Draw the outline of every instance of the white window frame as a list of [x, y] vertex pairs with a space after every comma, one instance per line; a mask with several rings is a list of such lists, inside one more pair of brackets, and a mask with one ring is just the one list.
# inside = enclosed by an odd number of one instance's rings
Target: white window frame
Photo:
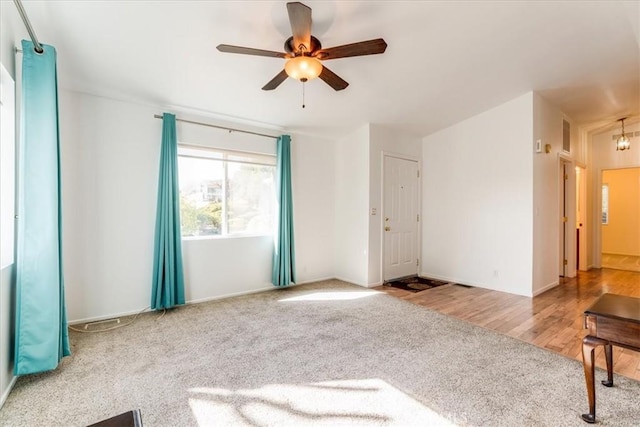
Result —
[[[229, 232], [229, 227], [227, 191], [228, 173], [228, 163], [234, 163], [273, 167], [275, 186], [275, 178], [276, 158], [275, 154], [256, 153], [248, 151], [232, 150], [210, 146], [206, 146], [183, 143], [178, 143], [178, 157], [193, 158], [214, 161], [219, 161], [223, 163], [223, 181], [221, 198], [222, 200], [222, 221], [220, 234], [197, 236], [187, 236], [181, 235], [182, 240], [221, 239], [272, 235], [272, 231], [260, 233], [250, 232]], [[222, 157], [214, 157], [214, 155], [219, 155]], [[210, 156], [205, 155], [211, 152]], [[275, 193], [273, 196], [275, 202]]]

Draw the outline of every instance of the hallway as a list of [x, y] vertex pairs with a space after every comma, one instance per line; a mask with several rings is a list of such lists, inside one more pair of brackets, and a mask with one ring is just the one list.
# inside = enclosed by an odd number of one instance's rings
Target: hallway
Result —
[[[578, 273], [578, 277], [571, 279], [561, 279], [560, 285], [542, 294], [532, 298], [485, 289], [455, 285], [446, 285], [416, 293], [395, 288], [382, 286], [375, 289], [437, 311], [533, 344], [581, 361], [581, 340], [587, 333], [583, 326], [583, 313], [603, 292], [636, 297], [640, 297], [640, 272], [623, 271], [603, 268]], [[615, 347], [614, 352], [614, 373], [635, 379], [640, 381], [640, 353]], [[604, 353], [600, 347], [596, 353], [596, 363], [598, 367], [605, 369]]]

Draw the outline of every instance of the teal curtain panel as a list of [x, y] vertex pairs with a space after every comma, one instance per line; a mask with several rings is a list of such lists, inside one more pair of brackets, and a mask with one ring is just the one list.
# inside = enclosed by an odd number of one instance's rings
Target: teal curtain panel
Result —
[[21, 129], [19, 147], [19, 171], [16, 273], [16, 317], [14, 374], [19, 375], [35, 373], [55, 369], [62, 358], [70, 354], [65, 303], [62, 254], [60, 154], [56, 60], [56, 50], [51, 46], [43, 44], [44, 52], [40, 54], [35, 53], [33, 42], [23, 40], [21, 112]]
[[176, 119], [174, 114], [164, 113], [160, 162], [155, 238], [151, 308], [155, 310], [169, 308], [185, 303], [179, 207]]
[[290, 146], [290, 136], [286, 135], [282, 135], [277, 140], [277, 168], [276, 166], [277, 215], [276, 228], [274, 238], [274, 247], [272, 277], [272, 282], [275, 286], [284, 287], [296, 282], [294, 232], [291, 175]]

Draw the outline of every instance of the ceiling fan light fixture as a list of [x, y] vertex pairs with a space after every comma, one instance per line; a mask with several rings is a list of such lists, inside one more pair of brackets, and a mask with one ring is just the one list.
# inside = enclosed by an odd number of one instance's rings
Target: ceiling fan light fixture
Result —
[[617, 139], [616, 144], [616, 150], [619, 151], [624, 151], [628, 149], [630, 149], [630, 143], [629, 138], [625, 135], [624, 126], [624, 120], [626, 119], [622, 118], [624, 119], [620, 119], [622, 128], [622, 132], [619, 138]]
[[297, 56], [288, 60], [285, 65], [285, 70], [288, 76], [290, 77], [304, 82], [318, 77], [322, 71], [323, 67], [319, 60], [313, 57], [300, 55], [302, 56]]

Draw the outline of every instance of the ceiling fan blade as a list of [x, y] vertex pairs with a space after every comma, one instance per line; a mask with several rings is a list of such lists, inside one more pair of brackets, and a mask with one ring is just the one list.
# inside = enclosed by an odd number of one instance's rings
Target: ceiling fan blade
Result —
[[330, 70], [324, 65], [319, 77], [321, 79], [335, 90], [338, 91], [344, 89], [350, 84], [344, 80]]
[[242, 54], [260, 56], [282, 58], [287, 58], [291, 56], [283, 52], [270, 51], [266, 50], [250, 48], [230, 45], [221, 44], [216, 47], [220, 52]]
[[370, 40], [319, 50], [314, 56], [322, 60], [326, 60], [349, 57], [378, 54], [384, 53], [387, 47], [386, 42], [381, 38]]
[[312, 15], [311, 8], [299, 2], [288, 2], [287, 7], [288, 13], [291, 26], [294, 44], [294, 52], [299, 52], [300, 45], [304, 45], [306, 53], [310, 51], [311, 39]]
[[286, 80], [288, 76], [285, 70], [283, 70], [278, 74], [261, 89], [264, 90], [273, 90], [277, 88], [280, 84]]

